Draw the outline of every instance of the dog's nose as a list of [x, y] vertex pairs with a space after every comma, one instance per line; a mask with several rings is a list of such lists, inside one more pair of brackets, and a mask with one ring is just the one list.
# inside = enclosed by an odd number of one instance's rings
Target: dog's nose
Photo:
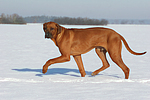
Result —
[[53, 38], [52, 34], [48, 32], [45, 33], [45, 38]]
[[49, 38], [49, 34], [47, 33], [45, 33], [45, 38]]
[[46, 32], [45, 36], [49, 36], [48, 32], [47, 34]]

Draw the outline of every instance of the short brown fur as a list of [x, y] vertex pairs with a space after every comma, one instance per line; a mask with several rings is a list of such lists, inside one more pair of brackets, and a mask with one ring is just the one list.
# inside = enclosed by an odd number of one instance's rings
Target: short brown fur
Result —
[[124, 63], [121, 57], [122, 42], [120, 41], [122, 40], [125, 46], [129, 52], [135, 55], [142, 55], [146, 53], [147, 52], [141, 53], [137, 53], [131, 50], [128, 45], [125, 39], [119, 34], [113, 30], [112, 29], [96, 27], [96, 28], [76, 29], [67, 29], [61, 26], [56, 23], [53, 22], [43, 23], [43, 27], [45, 34], [45, 38], [50, 38], [55, 44], [58, 47], [61, 54], [61, 56], [53, 59], [48, 60], [44, 66], [43, 67], [43, 73], [46, 73], [48, 69], [48, 68], [51, 64], [67, 62], [68, 61], [70, 61], [70, 56], [71, 54], [74, 58], [77, 64], [82, 77], [85, 77], [86, 73], [84, 68], [81, 56], [81, 54], [83, 54], [95, 48], [95, 50], [100, 59], [102, 60], [103, 66], [99, 69], [93, 72], [91, 75], [96, 75], [100, 72], [104, 70], [110, 66], [107, 60], [106, 56], [106, 52], [108, 52], [112, 60], [113, 61], [122, 69], [125, 75], [125, 79], [128, 79], [129, 77], [129, 69]]

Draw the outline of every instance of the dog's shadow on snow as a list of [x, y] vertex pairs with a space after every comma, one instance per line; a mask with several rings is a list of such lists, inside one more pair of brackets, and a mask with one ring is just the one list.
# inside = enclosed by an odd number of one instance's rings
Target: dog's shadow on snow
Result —
[[[41, 77], [45, 75], [54, 75], [59, 74], [64, 75], [68, 75], [76, 77], [80, 77], [80, 72], [78, 71], [80, 70], [75, 69], [61, 68], [52, 68], [48, 70], [46, 74], [44, 74], [42, 73], [42, 69], [36, 69], [25, 68], [21, 69], [11, 69], [13, 70], [21, 72], [36, 72], [40, 73], [35, 75]], [[86, 71], [86, 74], [89, 75], [93, 72], [90, 72]], [[73, 73], [78, 73], [79, 75], [76, 75]], [[74, 72], [72, 73], [68, 73], [70, 72]]]
[[[74, 69], [62, 68], [51, 68], [46, 72], [48, 73], [44, 74], [42, 73], [42, 69], [36, 69], [25, 68], [21, 69], [11, 69], [13, 70], [21, 72], [38, 72], [39, 74], [34, 75], [37, 76], [41, 77], [45, 75], [57, 75], [55, 74], [67, 75], [77, 77], [81, 77], [80, 73], [78, 69]], [[118, 78], [122, 78], [120, 77], [119, 76], [115, 74], [116, 75], [110, 75], [106, 73], [102, 73], [104, 74], [99, 74], [97, 75], [108, 76]], [[93, 77], [95, 76], [91, 76], [91, 73], [93, 72], [87, 71], [86, 70], [86, 75], [88, 75], [89, 77]], [[79, 75], [74, 74], [76, 73]], [[69, 73], [72, 72], [74, 73]]]

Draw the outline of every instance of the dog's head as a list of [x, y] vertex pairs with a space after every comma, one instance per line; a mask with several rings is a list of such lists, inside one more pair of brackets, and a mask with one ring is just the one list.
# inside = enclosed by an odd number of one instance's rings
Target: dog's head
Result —
[[49, 38], [47, 39], [51, 38], [49, 39], [55, 39], [59, 33], [61, 33], [62, 28], [61, 27], [59, 24], [52, 22], [48, 22], [43, 24], [43, 29], [45, 33], [45, 38]]

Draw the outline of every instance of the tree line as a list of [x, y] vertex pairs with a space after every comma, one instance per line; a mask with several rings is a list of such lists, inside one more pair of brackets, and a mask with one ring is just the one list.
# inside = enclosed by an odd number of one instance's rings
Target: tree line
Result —
[[120, 19], [112, 20], [114, 19], [110, 20], [102, 19], [101, 20], [97, 19], [83, 18], [79, 17], [77, 18], [65, 17], [49, 16], [41, 15], [43, 16], [34, 16], [24, 17], [17, 15], [19, 14], [5, 15], [3, 12], [0, 16], [0, 24], [19, 24], [34, 23], [43, 23], [51, 21], [61, 24], [76, 25], [100, 25], [115, 24], [150, 24], [150, 20], [131, 20], [133, 19], [129, 20], [130, 19], [126, 20], [122, 19], [118, 20]]
[[96, 19], [82, 18], [80, 17], [76, 18], [64, 17], [48, 16], [34, 16], [26, 17], [22, 18], [24, 17], [17, 15], [19, 14], [5, 15], [3, 12], [0, 16], [0, 24], [19, 24], [34, 23], [43, 23], [51, 21], [55, 22], [59, 24], [75, 25], [107, 25], [108, 23], [108, 21], [104, 19], [100, 20]]
[[3, 24], [26, 24], [26, 23], [23, 18], [24, 17], [19, 16], [18, 14], [6, 15], [3, 13], [0, 15], [0, 23]]
[[104, 19], [100, 20], [96, 19], [82, 18], [80, 17], [76, 18], [62, 17], [57, 17], [59, 18], [55, 18], [54, 21], [55, 22], [61, 24], [75, 25], [107, 25], [108, 23], [108, 21]]
[[28, 23], [42, 23], [52, 21], [57, 23], [60, 24], [75, 25], [107, 25], [108, 23], [108, 21], [104, 19], [100, 20], [96, 19], [83, 18], [79, 17], [77, 18], [63, 17], [50, 16], [46, 16], [42, 15], [44, 16], [35, 16], [25, 17], [24, 20]]

